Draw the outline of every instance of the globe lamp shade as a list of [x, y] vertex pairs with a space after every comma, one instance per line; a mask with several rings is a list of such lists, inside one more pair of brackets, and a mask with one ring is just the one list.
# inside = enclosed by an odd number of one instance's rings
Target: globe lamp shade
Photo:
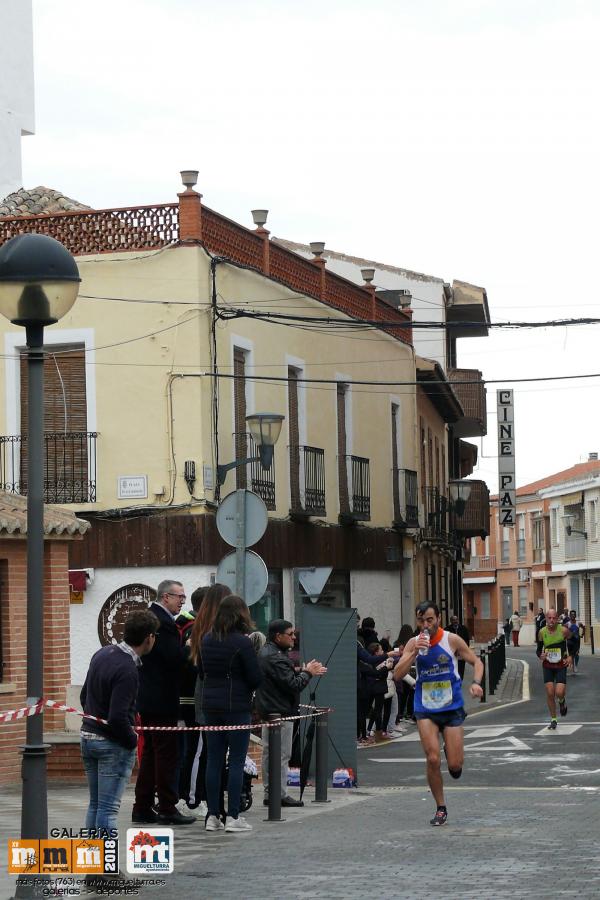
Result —
[[14, 324], [25, 326], [53, 324], [69, 312], [77, 297], [81, 280], [75, 260], [62, 244], [49, 236], [32, 233], [12, 238], [0, 247], [0, 312]]

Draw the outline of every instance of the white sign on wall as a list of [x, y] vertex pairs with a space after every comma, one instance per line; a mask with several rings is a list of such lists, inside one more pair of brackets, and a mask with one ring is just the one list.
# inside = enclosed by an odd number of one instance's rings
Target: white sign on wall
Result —
[[118, 499], [142, 499], [148, 497], [148, 481], [146, 475], [135, 475], [131, 476], [118, 476]]
[[504, 526], [514, 526], [516, 522], [516, 489], [515, 456], [514, 411], [514, 397], [513, 390], [499, 389], [497, 393], [498, 446], [499, 496], [499, 525]]

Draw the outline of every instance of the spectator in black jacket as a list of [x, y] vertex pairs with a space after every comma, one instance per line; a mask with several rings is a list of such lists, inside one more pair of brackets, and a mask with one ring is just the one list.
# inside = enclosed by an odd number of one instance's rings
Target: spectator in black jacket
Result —
[[[182, 583], [172, 580], [165, 580], [157, 587], [157, 598], [149, 608], [161, 622], [154, 647], [147, 657], [141, 670], [138, 709], [143, 726], [177, 726], [180, 682], [184, 671], [189, 662], [187, 648], [181, 646], [179, 630], [175, 622], [186, 598]], [[178, 736], [176, 731], [145, 731], [136, 786], [132, 820], [136, 824], [193, 824], [195, 817], [182, 815], [176, 807], [179, 797], [173, 780], [178, 766]], [[155, 796], [158, 795], [158, 812], [154, 812]]]
[[[210, 632], [202, 640], [197, 660], [198, 671], [201, 681], [200, 705], [206, 726], [250, 725], [252, 696], [262, 678], [255, 651], [248, 636], [252, 626], [248, 607], [238, 595], [228, 595], [221, 601]], [[206, 731], [208, 754], [206, 776], [208, 814], [205, 826], [207, 831], [225, 830], [229, 832], [251, 831], [251, 825], [239, 815], [244, 765], [250, 737], [250, 729], [226, 731]], [[220, 819], [221, 778], [228, 750], [228, 773], [227, 785], [228, 803], [226, 826]]]
[[[277, 619], [269, 622], [267, 643], [260, 652], [258, 658], [263, 677], [262, 682], [256, 693], [255, 702], [259, 714], [263, 719], [272, 714], [278, 714], [284, 717], [298, 715], [300, 693], [306, 687], [313, 675], [323, 675], [328, 671], [318, 660], [312, 660], [303, 666], [299, 672], [295, 670], [293, 662], [287, 655], [294, 645], [294, 627], [288, 620]], [[281, 728], [281, 782], [282, 806], [304, 806], [303, 802], [287, 795], [287, 780], [288, 766], [292, 748], [293, 722], [283, 722]], [[265, 792], [264, 804], [268, 805], [268, 767], [269, 763], [268, 742], [268, 728], [262, 727], [262, 775]]]
[[[90, 797], [85, 824], [86, 828], [115, 829], [123, 791], [131, 775], [137, 743], [137, 734], [134, 729], [135, 714], [141, 657], [149, 653], [154, 645], [159, 625], [158, 619], [152, 612], [144, 610], [131, 613], [125, 621], [123, 642], [116, 644], [110, 644], [97, 651], [92, 658], [80, 696], [84, 717], [81, 728], [81, 752], [88, 783]], [[93, 716], [107, 721], [106, 725], [85, 716]]]

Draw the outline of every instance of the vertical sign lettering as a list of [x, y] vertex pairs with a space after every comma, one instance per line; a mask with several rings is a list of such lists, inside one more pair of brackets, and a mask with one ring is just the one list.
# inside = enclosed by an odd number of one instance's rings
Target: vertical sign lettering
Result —
[[516, 491], [515, 458], [514, 407], [514, 401], [513, 390], [499, 389], [497, 393], [498, 446], [499, 496], [499, 522], [501, 526], [514, 526], [516, 517]]

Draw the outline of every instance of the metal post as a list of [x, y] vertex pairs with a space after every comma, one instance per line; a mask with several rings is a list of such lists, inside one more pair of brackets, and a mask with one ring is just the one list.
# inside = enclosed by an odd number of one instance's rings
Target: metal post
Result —
[[245, 599], [246, 578], [245, 576], [246, 544], [246, 489], [238, 489], [236, 492], [236, 591], [237, 595]]
[[313, 802], [322, 803], [330, 802], [327, 798], [329, 772], [328, 771], [328, 713], [324, 713], [315, 717], [316, 737], [315, 784], [315, 798]]
[[484, 669], [482, 681], [481, 685], [483, 692], [481, 699], [481, 703], [486, 702], [486, 695], [487, 697], [486, 686], [487, 670], [488, 668], [486, 662], [486, 650], [482, 649], [480, 652], [480, 658], [482, 662]]
[[[268, 781], [269, 799], [268, 806], [268, 822], [281, 821], [281, 798], [282, 794], [281, 775], [281, 724], [269, 727], [268, 734], [269, 761], [268, 766]], [[268, 715], [268, 722], [280, 722], [280, 713]]]
[[[28, 386], [27, 504], [27, 706], [43, 697], [43, 624], [44, 541], [43, 508], [44, 461], [43, 446], [44, 436], [43, 325], [26, 325]], [[26, 718], [26, 743], [23, 749], [22, 766], [21, 838], [48, 839], [47, 778], [47, 754], [50, 747], [43, 741], [44, 717], [40, 714]], [[42, 896], [42, 887], [17, 879], [15, 898], [26, 898]]]

